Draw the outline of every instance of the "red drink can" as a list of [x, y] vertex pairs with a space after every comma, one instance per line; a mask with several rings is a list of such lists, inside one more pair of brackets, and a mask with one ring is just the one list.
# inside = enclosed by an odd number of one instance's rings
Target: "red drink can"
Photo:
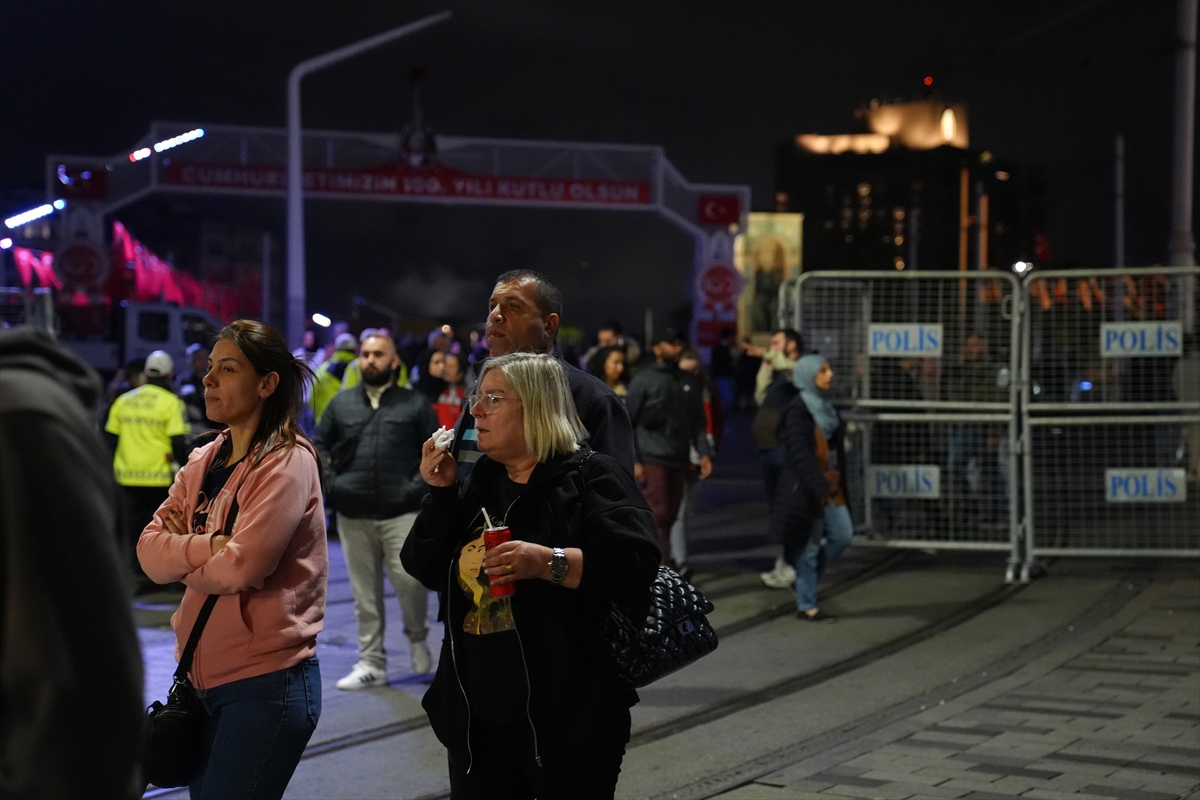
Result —
[[[486, 550], [490, 550], [497, 545], [511, 540], [511, 531], [507, 527], [484, 530], [484, 541]], [[500, 584], [490, 583], [490, 590], [493, 597], [504, 597], [514, 595], [517, 587], [515, 583]]]

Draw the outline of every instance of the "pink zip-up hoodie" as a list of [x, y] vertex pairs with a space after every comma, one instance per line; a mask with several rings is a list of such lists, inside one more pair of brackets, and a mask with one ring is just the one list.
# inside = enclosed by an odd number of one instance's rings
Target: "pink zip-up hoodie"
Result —
[[[169, 533], [162, 524], [170, 510], [180, 511], [190, 531], [202, 480], [228, 435], [227, 430], [209, 444], [194, 451], [173, 482], [170, 493], [140, 537], [136, 550], [144, 572], [157, 583], [183, 582], [188, 589], [172, 619], [178, 660], [208, 593], [221, 595], [203, 632], [189, 674], [194, 687], [204, 689], [289, 668], [316, 654], [316, 635], [323, 628], [328, 574], [328, 552], [317, 456], [310, 442], [301, 438], [293, 449], [276, 449], [254, 465], [255, 450], [241, 461], [210, 506], [205, 535]], [[221, 533], [236, 493], [239, 508], [228, 544], [218, 555], [211, 555], [211, 535]]]

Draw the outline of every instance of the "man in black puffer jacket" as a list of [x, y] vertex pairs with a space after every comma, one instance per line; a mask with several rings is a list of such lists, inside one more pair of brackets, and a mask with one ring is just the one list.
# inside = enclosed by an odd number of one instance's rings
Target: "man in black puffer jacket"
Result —
[[316, 444], [330, 472], [340, 538], [353, 593], [358, 630], [359, 662], [349, 674], [337, 682], [338, 689], [354, 690], [387, 684], [386, 659], [383, 646], [384, 618], [381, 572], [385, 569], [401, 604], [406, 634], [411, 642], [413, 672], [423, 675], [431, 670], [431, 655], [426, 643], [428, 595], [420, 583], [407, 574], [400, 562], [400, 552], [428, 488], [419, 475], [422, 443], [438, 428], [437, 416], [424, 396], [394, 383], [400, 359], [390, 336], [370, 336], [363, 341], [359, 354], [363, 383], [337, 393], [319, 422]]

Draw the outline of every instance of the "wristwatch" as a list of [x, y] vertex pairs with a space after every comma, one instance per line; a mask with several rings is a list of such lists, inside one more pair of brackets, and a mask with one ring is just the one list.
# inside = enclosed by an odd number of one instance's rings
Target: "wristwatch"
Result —
[[552, 557], [549, 563], [551, 574], [551, 582], [555, 585], [562, 585], [567, 573], [569, 564], [564, 549], [555, 547], [552, 551]]

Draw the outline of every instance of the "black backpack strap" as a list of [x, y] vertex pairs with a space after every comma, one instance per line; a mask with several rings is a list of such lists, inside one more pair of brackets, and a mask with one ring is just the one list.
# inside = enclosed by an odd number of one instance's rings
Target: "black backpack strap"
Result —
[[[201, 634], [220, 596], [213, 594], [208, 596], [199, 613], [180, 658], [179, 664], [173, 676], [176, 683], [183, 682], [187, 678]], [[224, 535], [228, 536], [232, 535], [232, 527], [239, 510], [237, 497], [235, 493], [232, 505], [226, 517], [224, 529]]]

